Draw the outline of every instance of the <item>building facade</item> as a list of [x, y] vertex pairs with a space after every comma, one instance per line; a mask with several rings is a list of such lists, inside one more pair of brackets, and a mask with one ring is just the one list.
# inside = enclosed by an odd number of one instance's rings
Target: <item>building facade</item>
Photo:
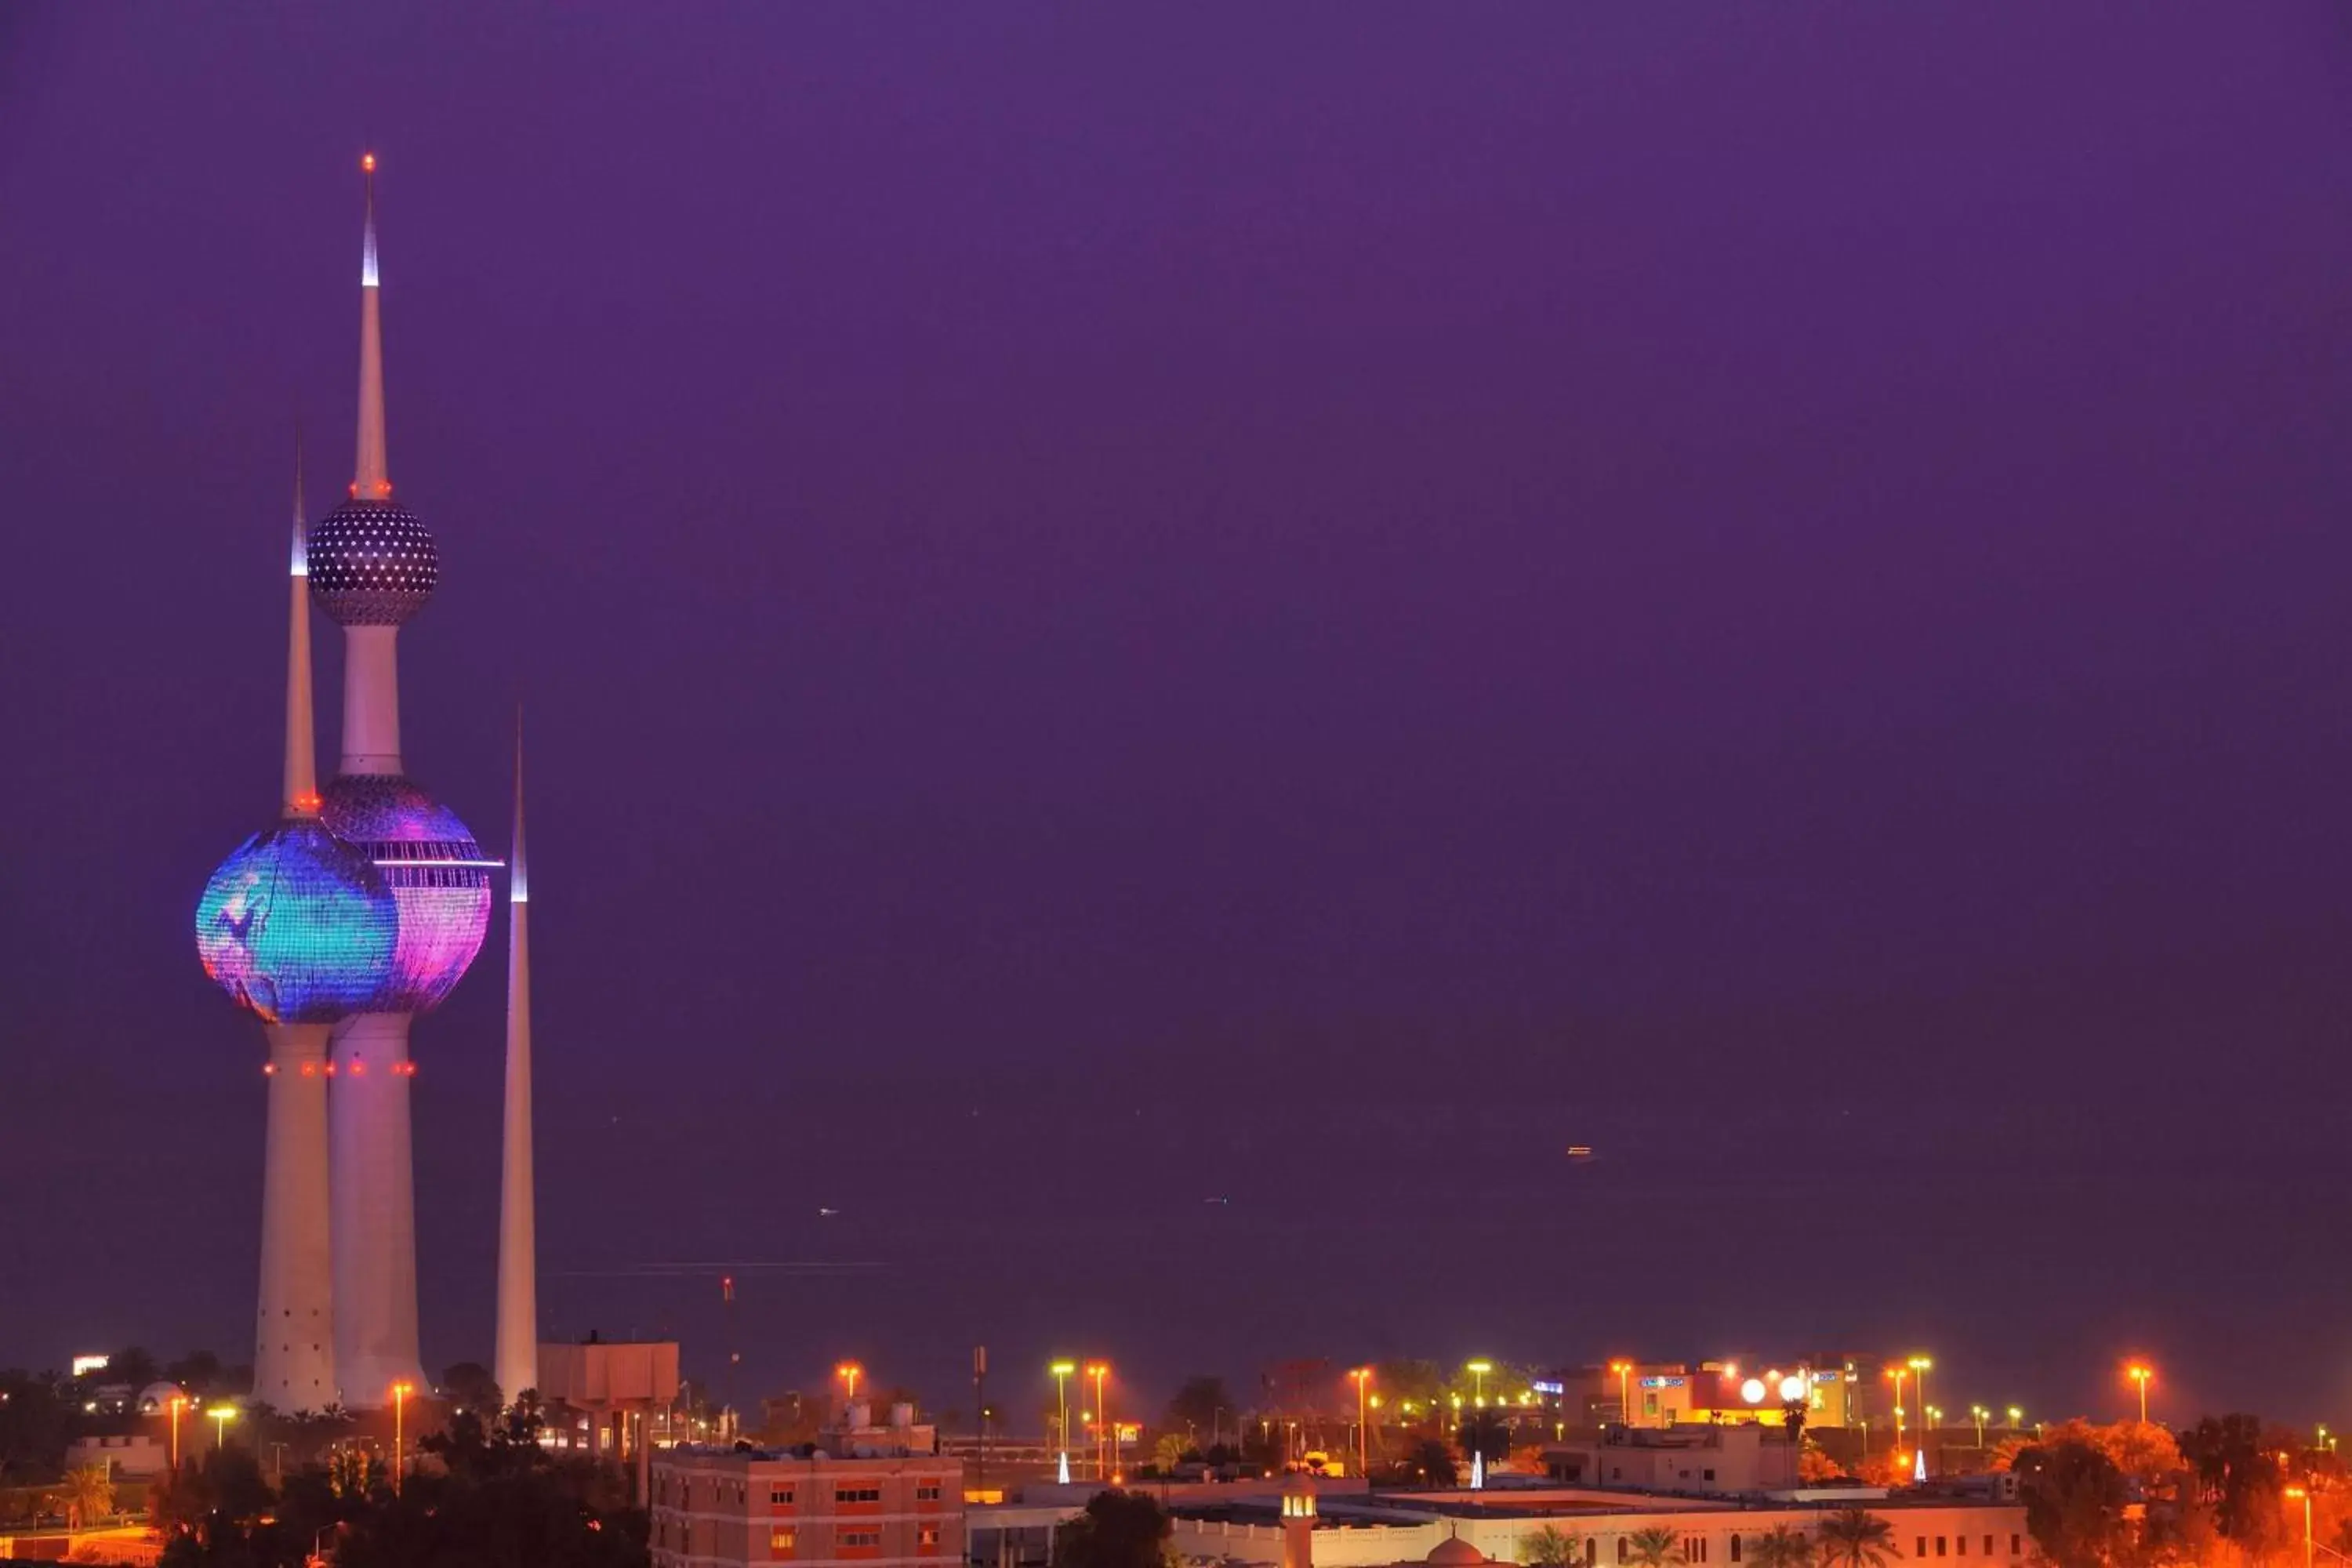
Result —
[[955, 1458], [922, 1454], [844, 1458], [824, 1451], [727, 1449], [680, 1447], [658, 1451], [651, 1458], [651, 1556], [656, 1568], [737, 1568], [740, 1565], [789, 1563], [806, 1568], [929, 1568], [963, 1563], [966, 1549], [962, 1464]]

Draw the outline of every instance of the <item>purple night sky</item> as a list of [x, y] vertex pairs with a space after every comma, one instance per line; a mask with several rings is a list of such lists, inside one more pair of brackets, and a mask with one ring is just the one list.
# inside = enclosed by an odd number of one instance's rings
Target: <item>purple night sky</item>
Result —
[[[39, 8], [0, 13], [0, 1362], [138, 1342], [248, 1356], [262, 1147], [261, 1038], [204, 978], [188, 931], [204, 878], [277, 799], [291, 426], [310, 432], [315, 517], [350, 471], [362, 147], [379, 152], [392, 476], [441, 542], [444, 584], [402, 647], [408, 766], [503, 855], [513, 704], [530, 743], [542, 1307], [551, 1332], [672, 1331], [714, 1380], [723, 1342], [714, 1272], [616, 1279], [643, 1263], [866, 1263], [829, 1274], [741, 1268], [742, 1396], [814, 1379], [845, 1354], [952, 1407], [974, 1342], [1013, 1387], [1050, 1352], [1100, 1353], [1150, 1386], [1296, 1355], [1582, 1358], [1931, 1349], [1947, 1401], [2117, 1415], [2125, 1352], [2158, 1360], [2158, 1411], [2352, 1419], [2352, 1254], [2343, 1246], [2352, 998], [2352, 12], [2318, 1], [2223, 5], [751, 6]], [[504, 941], [498, 925], [469, 978], [415, 1037], [425, 1363], [489, 1356]], [[341, 643], [318, 619], [320, 735], [332, 770]]]

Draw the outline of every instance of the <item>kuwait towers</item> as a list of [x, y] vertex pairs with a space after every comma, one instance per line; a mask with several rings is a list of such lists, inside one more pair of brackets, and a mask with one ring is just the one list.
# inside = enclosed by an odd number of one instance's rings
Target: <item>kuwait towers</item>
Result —
[[[269, 1084], [255, 1395], [284, 1412], [383, 1405], [398, 1382], [426, 1387], [419, 1354], [410, 1103], [412, 1019], [446, 997], [472, 963], [488, 928], [492, 869], [463, 822], [405, 776], [399, 722], [396, 635], [433, 593], [438, 552], [424, 524], [393, 500], [387, 459], [372, 156], [363, 247], [357, 468], [350, 500], [305, 530], [298, 453], [288, 658], [285, 759], [279, 822], [242, 844], [214, 873], [198, 901], [194, 935], [206, 973], [265, 1026]], [[498, 1375], [509, 1396], [536, 1384], [527, 931], [518, 744], [505, 1156], [500, 1221]], [[315, 779], [308, 612], [314, 602], [344, 630], [343, 731], [338, 775], [320, 791]]]
[[437, 548], [423, 522], [393, 500], [386, 447], [378, 259], [370, 156], [363, 246], [357, 462], [350, 499], [311, 526], [307, 543], [311, 595], [345, 635], [341, 769], [322, 792], [320, 816], [329, 829], [373, 860], [390, 889], [398, 919], [390, 973], [365, 1006], [336, 1026], [331, 1046], [331, 1177], [336, 1360], [347, 1404], [371, 1407], [386, 1402], [395, 1381], [426, 1387], [419, 1354], [410, 1103], [410, 1027], [415, 1016], [436, 1006], [461, 979], [483, 942], [490, 910], [490, 868], [465, 824], [405, 775], [399, 721], [397, 633], [427, 602], [437, 582]]

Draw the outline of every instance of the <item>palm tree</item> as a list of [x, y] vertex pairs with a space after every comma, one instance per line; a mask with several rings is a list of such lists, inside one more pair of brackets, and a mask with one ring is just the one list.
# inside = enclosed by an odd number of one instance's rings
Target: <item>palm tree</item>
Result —
[[80, 1530], [86, 1523], [112, 1513], [115, 1490], [107, 1468], [102, 1466], [79, 1466], [65, 1472], [55, 1498], [68, 1520], [68, 1529]]
[[1817, 1553], [1815, 1542], [1805, 1531], [1782, 1523], [1752, 1539], [1749, 1548], [1756, 1568], [1814, 1568]]
[[1820, 1550], [1826, 1568], [1886, 1568], [1896, 1560], [1892, 1523], [1861, 1508], [1843, 1510], [1830, 1515], [1820, 1527]]
[[1575, 1546], [1571, 1539], [1555, 1527], [1547, 1524], [1532, 1533], [1522, 1538], [1518, 1545], [1517, 1561], [1528, 1568], [1570, 1568], [1576, 1560]]
[[1663, 1527], [1653, 1527], [1631, 1532], [1625, 1539], [1633, 1562], [1642, 1568], [1679, 1568], [1686, 1561], [1676, 1531]]

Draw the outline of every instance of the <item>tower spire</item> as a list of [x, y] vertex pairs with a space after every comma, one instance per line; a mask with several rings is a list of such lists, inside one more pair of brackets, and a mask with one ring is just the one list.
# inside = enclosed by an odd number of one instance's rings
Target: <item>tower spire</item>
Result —
[[285, 745], [282, 810], [289, 819], [316, 817], [320, 804], [316, 783], [309, 616], [310, 605], [305, 535], [301, 436], [298, 425], [296, 437]]
[[509, 971], [494, 1373], [503, 1400], [511, 1405], [525, 1390], [538, 1388], [534, 1194], [528, 936], [528, 890], [524, 844], [521, 732], [517, 714], [516, 775], [509, 919]]
[[365, 188], [365, 215], [362, 259], [362, 311], [357, 454], [352, 496], [362, 500], [390, 499], [392, 489], [388, 475], [379, 303], [380, 298], [377, 246], [373, 208], [374, 156], [372, 153], [362, 155], [362, 165]]

